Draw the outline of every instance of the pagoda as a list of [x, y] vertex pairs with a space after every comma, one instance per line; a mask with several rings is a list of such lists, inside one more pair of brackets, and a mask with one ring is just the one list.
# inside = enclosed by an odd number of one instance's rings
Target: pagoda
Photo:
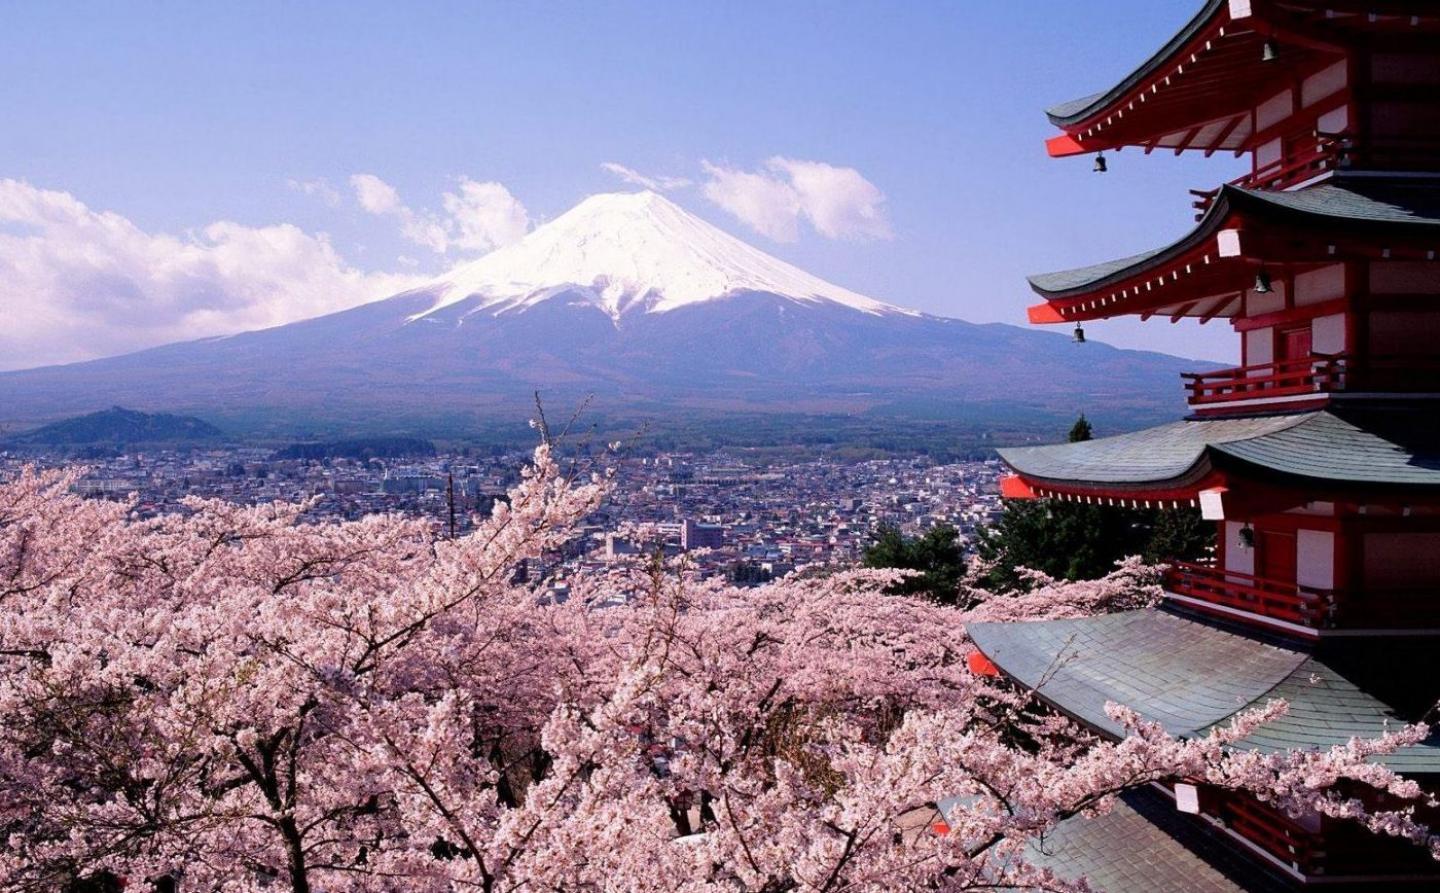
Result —
[[[1283, 697], [1290, 711], [1240, 745], [1265, 750], [1328, 747], [1426, 717], [1440, 695], [1440, 4], [1432, 0], [1212, 0], [1140, 68], [1106, 91], [1052, 108], [1051, 156], [1094, 155], [1096, 171], [1111, 166], [1104, 153], [1173, 151], [1249, 157], [1249, 172], [1231, 183], [1191, 192], [1196, 227], [1174, 244], [1093, 266], [1030, 278], [1042, 301], [1028, 310], [1032, 323], [1074, 326], [1121, 315], [1230, 324], [1239, 335], [1241, 366], [1184, 376], [1189, 416], [1153, 429], [1080, 443], [1001, 450], [1014, 475], [1003, 483], [1004, 496], [1136, 508], [1195, 507], [1218, 531], [1213, 560], [1170, 565], [1158, 608], [1079, 619], [973, 625], [969, 633], [995, 669], [1102, 736], [1124, 734], [1103, 711], [1107, 700], [1128, 705], [1177, 736], [1200, 735], [1246, 708]], [[1180, 781], [1128, 798], [1107, 816], [1065, 822], [1035, 858], [1107, 890], [1279, 890], [1318, 885], [1341, 889], [1440, 889], [1434, 862], [1416, 847], [1325, 818], [1287, 816], [1253, 798]], [[1440, 786], [1440, 739], [1392, 753], [1384, 762], [1433, 790]]]

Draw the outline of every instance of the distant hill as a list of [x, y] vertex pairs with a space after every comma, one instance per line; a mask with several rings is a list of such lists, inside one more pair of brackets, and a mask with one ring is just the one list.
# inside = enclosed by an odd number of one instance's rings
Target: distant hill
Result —
[[367, 459], [376, 458], [429, 458], [437, 455], [436, 447], [431, 441], [418, 438], [393, 436], [395, 437], [375, 437], [323, 442], [293, 444], [275, 452], [274, 459], [316, 459], [343, 458]]
[[146, 413], [117, 407], [59, 421], [7, 439], [7, 443], [19, 445], [83, 445], [145, 443], [175, 443], [214, 440], [224, 436], [219, 429], [197, 417], [160, 413]]

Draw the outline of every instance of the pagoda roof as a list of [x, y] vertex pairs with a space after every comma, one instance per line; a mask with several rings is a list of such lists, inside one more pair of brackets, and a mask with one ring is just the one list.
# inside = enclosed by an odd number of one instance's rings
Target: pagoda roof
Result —
[[1148, 59], [1112, 87], [1089, 95], [1057, 104], [1047, 109], [1046, 114], [1052, 123], [1060, 127], [1072, 126], [1083, 122], [1124, 98], [1151, 76], [1160, 71], [1173, 56], [1206, 31], [1221, 14], [1228, 10], [1228, 0], [1207, 0], [1200, 10], [1168, 41]]
[[[1412, 703], [1396, 707], [1388, 688], [1399, 685], [1426, 689], [1419, 704], [1433, 700], [1435, 683], [1426, 675], [1403, 679], [1407, 648], [1416, 652], [1411, 662], [1423, 667], [1423, 652], [1433, 650], [1433, 643], [1385, 641], [1379, 655], [1370, 641], [1340, 642], [1333, 655], [1312, 653], [1230, 631], [1160, 609], [1153, 608], [1081, 618], [1032, 622], [971, 624], [966, 630], [982, 653], [1006, 674], [1076, 720], [1109, 736], [1122, 737], [1126, 731], [1104, 712], [1107, 701], [1124, 705], [1178, 737], [1198, 737], [1229, 723], [1236, 714], [1281, 698], [1289, 704], [1287, 713], [1261, 727], [1235, 747], [1263, 752], [1322, 749], [1344, 744], [1356, 737], [1374, 737], [1419, 717]], [[1375, 760], [1406, 774], [1440, 774], [1440, 737], [1440, 733], [1424, 742]]]
[[[1152, 55], [1108, 89], [1050, 107], [1046, 115], [1063, 133], [1047, 141], [1051, 156], [1065, 156], [1131, 146], [1212, 152], [1223, 150], [1242, 152], [1265, 135], [1254, 130], [1251, 113], [1262, 100], [1330, 66], [1342, 64], [1352, 46], [1363, 45], [1377, 34], [1402, 35], [1411, 40], [1433, 39], [1438, 21], [1428, 0], [1206, 0], [1197, 13]], [[1262, 62], [1267, 42], [1279, 51]]]
[[1107, 893], [1286, 893], [1296, 886], [1249, 858], [1205, 826], [1202, 819], [1181, 813], [1167, 796], [1155, 790], [1134, 790], [1121, 794], [1109, 812], [1102, 815], [1076, 815], [1061, 822], [1042, 839], [1031, 843], [1025, 858], [1034, 866], [1050, 869], [1069, 882], [1086, 878], [1095, 889]]
[[1321, 411], [1274, 416], [1183, 420], [1135, 432], [1076, 443], [1000, 449], [1001, 457], [1031, 485], [1052, 484], [1070, 488], [1131, 491], [1195, 489], [1212, 471], [1247, 471], [1282, 482], [1377, 487], [1440, 487], [1440, 414], [1433, 408], [1398, 402], [1360, 406], [1337, 406]]
[[[1305, 262], [1302, 244], [1313, 244], [1310, 262], [1318, 264], [1336, 260], [1318, 246], [1321, 239], [1372, 242], [1376, 239], [1395, 239], [1396, 248], [1415, 241], [1417, 257], [1429, 257], [1440, 248], [1440, 179], [1419, 177], [1383, 177], [1337, 174], [1321, 182], [1290, 191], [1271, 191], [1223, 185], [1197, 226], [1171, 245], [1084, 267], [1030, 276], [1029, 284], [1046, 302], [1029, 308], [1031, 323], [1051, 323], [1100, 318], [1130, 312], [1165, 312], [1155, 308], [1188, 303], [1183, 315], [1213, 314], [1225, 305], [1239, 305], [1233, 298], [1244, 288], [1243, 277], [1255, 273], [1244, 264], [1253, 252], [1260, 254], [1252, 259]], [[1220, 233], [1244, 230], [1248, 225], [1256, 234], [1268, 229], [1268, 237], [1255, 234], [1242, 253], [1221, 251]], [[1277, 234], [1284, 226], [1302, 230], [1304, 239], [1279, 240]], [[1278, 253], [1274, 259], [1263, 256], [1268, 248]], [[1215, 301], [1200, 300], [1213, 295]]]

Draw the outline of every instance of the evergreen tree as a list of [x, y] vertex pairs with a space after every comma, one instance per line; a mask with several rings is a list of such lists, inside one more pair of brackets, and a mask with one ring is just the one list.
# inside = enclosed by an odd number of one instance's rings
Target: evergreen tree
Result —
[[1068, 436], [1068, 441], [1072, 443], [1093, 440], [1093, 430], [1091, 425], [1083, 413], [1081, 413], [1072, 427]]
[[961, 579], [965, 571], [965, 560], [957, 529], [949, 525], [938, 525], [921, 536], [912, 538], [904, 536], [898, 528], [887, 526], [878, 530], [876, 540], [865, 552], [863, 562], [865, 567], [913, 570], [921, 573], [891, 588], [890, 594], [919, 595], [941, 604], [952, 604], [956, 602]]

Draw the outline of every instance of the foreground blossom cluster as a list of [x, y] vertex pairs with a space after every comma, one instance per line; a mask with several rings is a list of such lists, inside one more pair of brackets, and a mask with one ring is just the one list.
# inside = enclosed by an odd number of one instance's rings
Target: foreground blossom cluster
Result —
[[[520, 485], [470, 537], [448, 540], [420, 521], [386, 517], [341, 524], [308, 523], [304, 504], [249, 507], [193, 500], [184, 514], [138, 520], [127, 506], [71, 496], [72, 475], [30, 473], [0, 488], [0, 889], [56, 891], [81, 878], [182, 890], [689, 891], [1084, 889], [1030, 865], [1027, 847], [1068, 816], [1106, 810], [1118, 792], [1175, 776], [1255, 792], [1286, 810], [1349, 817], [1381, 831], [1431, 843], [1407, 811], [1422, 792], [1366, 760], [1423, 737], [1422, 727], [1319, 754], [1233, 754], [1225, 747], [1283, 708], [1277, 703], [1201, 740], [1178, 741], [1116, 707], [1131, 734], [1120, 742], [1097, 741], [999, 684], [968, 672], [964, 616], [952, 609], [882, 594], [893, 574], [850, 571], [739, 591], [659, 563], [571, 581], [569, 599], [559, 604], [514, 579], [518, 562], [560, 547], [604, 495], [604, 478], [578, 482], [541, 446]], [[1031, 595], [978, 608], [985, 617], [1041, 617], [1143, 603], [1151, 594], [1145, 570], [1128, 565], [1103, 582], [1068, 586], [1040, 579]], [[1367, 810], [1355, 792], [1384, 791], [1387, 811]], [[960, 804], [940, 817], [939, 799]]]

